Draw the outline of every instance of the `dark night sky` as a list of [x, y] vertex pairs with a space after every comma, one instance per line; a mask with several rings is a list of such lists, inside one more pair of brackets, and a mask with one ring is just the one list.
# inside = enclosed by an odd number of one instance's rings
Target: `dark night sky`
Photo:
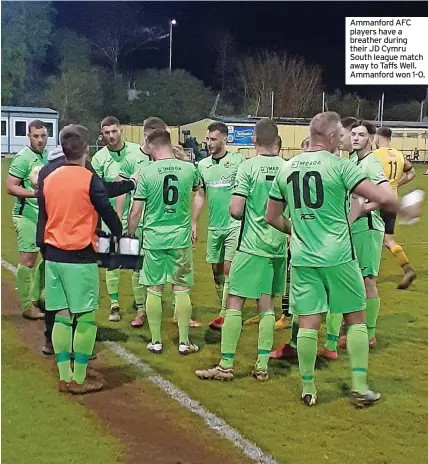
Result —
[[[274, 49], [303, 56], [308, 63], [321, 65], [323, 72], [323, 79], [328, 92], [338, 88], [345, 91], [356, 92], [365, 97], [378, 100], [383, 90], [387, 100], [421, 99], [425, 97], [426, 88], [415, 86], [367, 86], [363, 87], [345, 86], [345, 17], [350, 16], [394, 16], [399, 17], [428, 16], [428, 2], [365, 2], [361, 1], [337, 2], [188, 2], [117, 2], [54, 2], [57, 9], [57, 27], [68, 27], [81, 33], [90, 30], [118, 17], [141, 17], [141, 24], [158, 24], [167, 27], [169, 18], [176, 18], [178, 24], [173, 33], [173, 67], [187, 69], [208, 84], [212, 84], [216, 61], [215, 53], [210, 49], [211, 36], [219, 27], [229, 30], [235, 38], [239, 52], [247, 53], [258, 48]], [[132, 57], [137, 67], [168, 67], [168, 38], [158, 45], [158, 52], [145, 52]]]

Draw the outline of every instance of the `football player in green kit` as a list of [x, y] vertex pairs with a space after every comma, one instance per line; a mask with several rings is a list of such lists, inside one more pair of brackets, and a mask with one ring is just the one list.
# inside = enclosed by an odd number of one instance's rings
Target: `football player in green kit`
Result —
[[206, 198], [208, 200], [209, 216], [208, 224], [207, 255], [206, 261], [211, 264], [217, 293], [221, 306], [221, 311], [218, 317], [209, 324], [212, 329], [221, 329], [223, 324], [226, 311], [226, 301], [229, 285], [229, 273], [232, 260], [237, 246], [241, 223], [229, 215], [229, 207], [238, 168], [246, 158], [238, 152], [228, 152], [226, 148], [228, 133], [228, 128], [223, 122], [213, 122], [207, 129], [207, 146], [210, 156], [200, 161], [198, 167], [203, 183], [203, 188], [196, 193], [192, 208], [192, 240], [197, 242], [197, 223]]
[[198, 352], [199, 348], [189, 341], [189, 329], [192, 309], [190, 297], [190, 289], [194, 284], [191, 232], [191, 200], [192, 192], [200, 188], [201, 183], [199, 174], [193, 164], [175, 158], [169, 132], [166, 130], [158, 129], [151, 132], [147, 139], [154, 162], [140, 173], [137, 187], [129, 217], [129, 233], [134, 234], [143, 215], [144, 232], [143, 237], [144, 260], [140, 280], [147, 288], [146, 312], [152, 340], [147, 346], [148, 350], [155, 354], [160, 354], [163, 350], [161, 329], [162, 313], [162, 292], [165, 284], [171, 283], [173, 287], [179, 334], [179, 354], [184, 355]]
[[[380, 307], [380, 300], [377, 288], [376, 279], [379, 273], [385, 226], [380, 213], [378, 203], [364, 204], [364, 214], [360, 215], [351, 226], [352, 236], [366, 291], [366, 319], [370, 348], [375, 348], [376, 344], [375, 330]], [[389, 194], [394, 194], [391, 186], [384, 173], [382, 164], [378, 157], [373, 153], [371, 148], [376, 131], [376, 127], [369, 122], [360, 120], [352, 126], [351, 136], [353, 152], [350, 157], [350, 161], [359, 167], [366, 176], [374, 183], [378, 185]], [[346, 336], [342, 336], [338, 345], [346, 349]], [[358, 201], [354, 197], [352, 207], [358, 207]]]
[[243, 162], [239, 167], [229, 213], [237, 220], [242, 220], [241, 230], [237, 250], [233, 258], [230, 273], [230, 282], [225, 320], [221, 332], [221, 359], [218, 365], [212, 368], [195, 371], [196, 376], [202, 379], [231, 381], [234, 376], [233, 367], [235, 354], [242, 327], [242, 310], [246, 299], [256, 299], [260, 316], [258, 344], [258, 356], [252, 375], [259, 381], [268, 380], [268, 361], [273, 342], [275, 327], [275, 313], [273, 307], [273, 296], [283, 296], [286, 282], [286, 257], [287, 237], [266, 223], [265, 214], [270, 189], [276, 174], [286, 162], [278, 156], [278, 128], [272, 120], [264, 119], [257, 122], [254, 131], [254, 140], [257, 156]]
[[44, 286], [44, 262], [40, 261], [33, 274], [33, 269], [36, 265], [39, 249], [36, 245], [36, 233], [38, 213], [38, 205], [34, 188], [30, 181], [31, 174], [34, 169], [43, 167], [47, 162], [48, 151], [45, 149], [48, 139], [46, 124], [39, 120], [33, 120], [28, 127], [29, 144], [17, 153], [11, 164], [6, 182], [6, 189], [8, 194], [17, 198], [12, 215], [14, 226], [17, 234], [18, 248], [20, 253], [16, 279], [16, 284], [23, 317], [29, 319], [44, 319], [44, 314], [39, 311], [41, 304], [41, 293]]
[[[280, 170], [272, 186], [266, 213], [267, 222], [280, 231], [291, 234], [291, 285], [290, 294], [291, 312], [299, 317], [299, 330], [297, 340], [297, 348], [303, 391], [300, 399], [307, 407], [316, 404], [317, 391], [314, 381], [314, 373], [318, 335], [322, 314], [329, 310], [334, 314], [343, 314], [348, 334], [348, 351], [352, 372], [352, 387], [353, 403], [359, 407], [369, 406], [379, 400], [380, 395], [370, 390], [367, 381], [368, 357], [368, 334], [365, 319], [366, 298], [364, 284], [353, 245], [348, 218], [348, 208], [347, 204], [349, 192], [353, 192], [372, 201], [376, 201], [388, 210], [398, 211], [398, 203], [393, 195], [372, 183], [364, 172], [348, 160], [332, 155], [340, 144], [342, 127], [339, 114], [332, 112], [315, 115], [310, 124], [310, 145], [307, 151], [295, 157]], [[284, 209], [288, 204], [293, 228], [283, 215]]]
[[[113, 182], [118, 180], [121, 168], [128, 157], [132, 157], [141, 156], [140, 145], [135, 143], [127, 142], [122, 141], [122, 131], [119, 120], [112, 116], [107, 116], [101, 123], [101, 130], [104, 140], [107, 144], [93, 156], [91, 163], [98, 176], [106, 182]], [[120, 269], [106, 269], [106, 281], [107, 289], [110, 300], [110, 313], [109, 320], [113, 322], [118, 322], [121, 318], [120, 314], [119, 297]], [[115, 198], [110, 199], [111, 204], [119, 214], [119, 218], [121, 219], [124, 232], [127, 230], [127, 219], [130, 201], [130, 196], [128, 195], [121, 211], [117, 211]], [[108, 232], [105, 224], [102, 224], [103, 231]], [[133, 285], [134, 296], [136, 292]], [[148, 156], [146, 158], [148, 163]]]
[[[144, 143], [139, 151], [133, 150], [125, 159], [120, 167], [119, 180], [131, 178], [136, 172], [146, 168], [152, 162], [149, 145], [146, 138], [156, 129], [167, 130], [167, 125], [163, 120], [157, 117], [149, 117], [144, 121], [143, 130]], [[141, 327], [145, 324], [146, 311], [145, 306], [147, 294], [146, 287], [139, 282], [140, 276], [140, 271], [135, 271], [132, 276], [132, 283], [134, 294], [134, 301], [137, 312], [135, 319], [131, 322], [131, 326], [135, 328]], [[119, 216], [123, 214], [125, 206], [129, 204], [128, 212], [132, 206], [132, 194], [128, 194], [128, 199], [125, 195], [117, 198], [116, 206], [116, 210]], [[142, 248], [143, 222], [142, 218], [134, 235], [140, 240], [141, 253], [144, 253]], [[175, 157], [184, 161], [188, 161], [179, 146], [173, 146], [173, 152]], [[190, 327], [199, 327], [201, 323], [191, 320]], [[174, 322], [176, 322], [176, 318], [174, 314]]]

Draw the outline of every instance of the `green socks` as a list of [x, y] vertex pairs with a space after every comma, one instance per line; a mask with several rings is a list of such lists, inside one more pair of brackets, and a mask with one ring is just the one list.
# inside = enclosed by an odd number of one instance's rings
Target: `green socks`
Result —
[[106, 268], [106, 283], [107, 289], [110, 299], [111, 305], [118, 305], [118, 298], [120, 278], [120, 269], [108, 270]]
[[258, 344], [258, 356], [256, 364], [256, 369], [260, 370], [267, 371], [268, 363], [270, 354], [273, 344], [274, 335], [275, 329], [275, 314], [273, 310], [268, 311], [260, 313], [259, 331]]
[[184, 291], [174, 291], [175, 299], [175, 307], [178, 326], [179, 332], [179, 343], [189, 344], [189, 340], [188, 336], [192, 310], [191, 302], [189, 293], [189, 289]]
[[97, 329], [94, 318], [94, 313], [92, 312], [83, 313], [76, 316], [77, 320], [77, 324], [74, 336], [73, 344], [75, 353], [74, 368], [73, 378], [77, 383], [81, 384], [85, 381], [88, 362], [93, 352], [95, 344]]
[[298, 334], [297, 343], [297, 347], [299, 366], [302, 382], [303, 394], [316, 394], [316, 389], [314, 381], [314, 377], [315, 363], [317, 355], [317, 351], [318, 331], [313, 329], [300, 328]]
[[289, 345], [293, 348], [297, 349], [297, 340], [299, 329], [299, 325], [298, 316], [294, 315], [292, 317], [292, 332], [291, 339], [289, 343]]
[[36, 267], [32, 287], [32, 302], [39, 302], [41, 299], [42, 293], [45, 286], [45, 263], [42, 259]]
[[369, 340], [375, 337], [376, 323], [380, 308], [380, 297], [375, 299], [366, 299], [366, 323], [368, 331], [368, 336]]
[[60, 377], [60, 379], [69, 382], [71, 381], [73, 376], [71, 368], [70, 357], [72, 346], [72, 323], [70, 317], [58, 314], [56, 314], [52, 334], [52, 343], [53, 345]]
[[215, 285], [217, 296], [222, 304], [224, 291], [224, 286], [225, 278], [224, 274], [220, 275], [219, 274], [217, 281], [215, 281]]
[[332, 314], [329, 310], [326, 317], [327, 333], [327, 340], [325, 344], [325, 348], [330, 351], [337, 351], [337, 344], [340, 332], [340, 327], [342, 322], [343, 316], [342, 314]]
[[364, 395], [368, 392], [367, 378], [367, 374], [369, 350], [367, 328], [365, 324], [355, 324], [348, 327], [347, 334], [347, 349], [350, 359], [352, 371], [352, 390]]
[[160, 342], [162, 341], [161, 334], [162, 307], [162, 292], [156, 292], [150, 289], [147, 289], [146, 312], [148, 322], [150, 330], [152, 337], [152, 343]]
[[242, 311], [227, 309], [225, 318], [221, 333], [221, 349], [222, 357], [220, 363], [220, 367], [227, 369], [228, 368], [233, 368], [233, 360], [242, 327]]
[[146, 287], [139, 282], [140, 272], [136, 271], [132, 275], [132, 282], [133, 294], [135, 302], [137, 307], [137, 311], [140, 313], [145, 313], [145, 306], [147, 294]]
[[18, 294], [21, 305], [22, 312], [24, 312], [30, 309], [32, 303], [31, 296], [32, 281], [33, 281], [31, 268], [18, 264], [16, 278], [16, 285], [18, 290]]

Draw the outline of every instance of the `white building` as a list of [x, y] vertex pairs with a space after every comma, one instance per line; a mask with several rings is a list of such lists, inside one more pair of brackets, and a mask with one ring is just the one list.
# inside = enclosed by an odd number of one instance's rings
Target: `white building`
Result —
[[58, 131], [59, 114], [58, 112], [48, 108], [1, 106], [1, 154], [12, 154], [16, 153], [28, 144], [28, 125], [36, 119], [41, 120], [45, 123], [48, 130], [48, 143], [46, 148], [48, 151], [56, 148], [59, 143], [58, 139], [59, 129]]

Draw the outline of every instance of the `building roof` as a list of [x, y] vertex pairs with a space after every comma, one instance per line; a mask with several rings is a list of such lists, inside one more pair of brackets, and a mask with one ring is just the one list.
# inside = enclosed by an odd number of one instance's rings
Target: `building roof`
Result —
[[[413, 121], [383, 121], [382, 124], [384, 127], [397, 128], [416, 128], [428, 129], [428, 121], [417, 122]], [[220, 116], [216, 116], [211, 119], [215, 120], [220, 121], [231, 124], [254, 124], [263, 118], [259, 117], [250, 117]], [[310, 118], [276, 118], [275, 116], [274, 121], [279, 125], [309, 125], [311, 120]], [[380, 121], [368, 121], [376, 126], [380, 126]]]
[[33, 114], [38, 113], [49, 114], [58, 116], [59, 114], [58, 112], [52, 109], [48, 108], [28, 107], [6, 106], [1, 106], [1, 111], [3, 112], [16, 113], [24, 113]]

